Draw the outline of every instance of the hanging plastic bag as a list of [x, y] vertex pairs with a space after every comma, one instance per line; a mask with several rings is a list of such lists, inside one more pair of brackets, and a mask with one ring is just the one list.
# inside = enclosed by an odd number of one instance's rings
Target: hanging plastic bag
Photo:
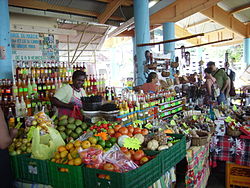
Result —
[[83, 116], [79, 107], [78, 106], [74, 106], [74, 108], [70, 116], [76, 119], [78, 119], [83, 120]]
[[41, 129], [40, 127], [36, 127], [33, 131], [32, 142], [32, 158], [43, 160], [46, 160], [51, 158], [56, 151], [59, 146], [64, 145], [65, 145], [65, 143], [60, 134], [57, 130], [53, 128], [48, 126], [44, 126], [46, 129], [46, 133], [43, 135], [40, 134]]

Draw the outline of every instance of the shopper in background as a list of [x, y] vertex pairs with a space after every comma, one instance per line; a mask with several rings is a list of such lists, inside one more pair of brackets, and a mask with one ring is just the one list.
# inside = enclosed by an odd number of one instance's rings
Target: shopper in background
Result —
[[212, 100], [216, 99], [215, 98], [214, 93], [214, 87], [216, 83], [216, 79], [212, 76], [212, 70], [211, 68], [207, 68], [204, 70], [205, 76], [205, 80], [206, 78], [205, 85], [206, 91], [204, 99], [204, 103], [207, 105], [211, 104]]
[[12, 140], [16, 137], [18, 132], [17, 129], [12, 129], [8, 130], [8, 127], [6, 123], [2, 109], [0, 107], [0, 183], [1, 181], [0, 186], [2, 188], [12, 188], [14, 187], [13, 182], [11, 171], [10, 161], [9, 156], [8, 147], [12, 142]]
[[226, 104], [226, 97], [229, 96], [229, 89], [228, 89], [230, 86], [230, 80], [229, 78], [223, 69], [219, 69], [215, 66], [215, 62], [210, 61], [210, 62], [207, 63], [207, 67], [211, 69], [212, 71], [212, 75], [216, 80], [216, 84], [217, 82], [219, 89], [220, 87], [220, 94], [217, 98], [219, 104], [223, 103]]
[[224, 69], [226, 73], [230, 79], [230, 83], [229, 94], [231, 96], [235, 96], [236, 94], [234, 84], [236, 74], [235, 73], [232, 69], [229, 68], [230, 66], [229, 62], [226, 62], [225, 65], [225, 69]]
[[157, 85], [158, 81], [158, 77], [157, 73], [153, 72], [152, 72], [148, 75], [146, 83], [144, 83], [141, 87], [140, 85], [140, 89], [144, 91], [144, 93], [155, 93], [159, 90], [159, 86]]
[[82, 104], [81, 97], [83, 97], [87, 95], [82, 87], [86, 78], [86, 73], [82, 71], [78, 70], [74, 72], [72, 77], [73, 83], [72, 85], [68, 84], [61, 88], [57, 90], [53, 98], [52, 99], [52, 104], [56, 106], [58, 108], [58, 112], [59, 116], [65, 115], [69, 115], [70, 116], [73, 111], [75, 105], [81, 109], [82, 108]]

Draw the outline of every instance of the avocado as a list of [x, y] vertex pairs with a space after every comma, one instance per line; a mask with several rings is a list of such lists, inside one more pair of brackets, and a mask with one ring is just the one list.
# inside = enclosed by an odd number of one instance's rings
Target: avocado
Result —
[[76, 129], [76, 125], [74, 124], [69, 124], [68, 123], [67, 128], [72, 130]]
[[59, 118], [60, 122], [62, 120], [67, 120], [68, 118], [68, 116], [66, 115], [64, 115]]
[[64, 120], [60, 120], [59, 123], [60, 127], [61, 125], [64, 126], [68, 124], [68, 123], [67, 119], [62, 119]]
[[87, 124], [83, 122], [81, 126], [82, 129], [85, 130], [88, 128]]
[[65, 134], [66, 132], [66, 136], [67, 134], [69, 137], [72, 132], [72, 130], [70, 129], [66, 129]]
[[62, 125], [57, 128], [60, 132], [61, 132], [65, 130], [66, 129], [64, 125], [63, 127]]
[[66, 136], [65, 132], [60, 132], [61, 136], [63, 139], [64, 141], [67, 137], [67, 134]]
[[81, 135], [83, 131], [81, 127], [77, 127], [75, 131], [78, 135]]
[[73, 132], [69, 135], [75, 139], [79, 138], [77, 137], [79, 136], [75, 133]]
[[73, 124], [75, 122], [75, 118], [71, 117], [68, 118], [68, 123]]
[[76, 120], [75, 123], [76, 126], [80, 126], [82, 123], [82, 121], [80, 120]]

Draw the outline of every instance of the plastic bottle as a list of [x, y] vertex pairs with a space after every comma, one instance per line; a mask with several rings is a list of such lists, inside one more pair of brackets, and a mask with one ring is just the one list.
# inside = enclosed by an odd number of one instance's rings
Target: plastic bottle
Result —
[[21, 105], [19, 101], [19, 99], [20, 98], [16, 97], [15, 107], [16, 105], [15, 110], [16, 117], [20, 117], [21, 115]]
[[33, 92], [33, 88], [29, 77], [28, 79], [28, 96], [31, 97], [31, 95]]
[[21, 115], [22, 117], [26, 117], [27, 115], [26, 103], [25, 103], [23, 95], [21, 98], [20, 108], [21, 106]]
[[18, 95], [18, 88], [16, 84], [16, 80], [14, 78], [13, 80], [12, 93], [14, 98], [16, 98]]
[[15, 126], [15, 118], [12, 111], [12, 108], [9, 108], [8, 111], [7, 119], [8, 125], [11, 129], [12, 128]]

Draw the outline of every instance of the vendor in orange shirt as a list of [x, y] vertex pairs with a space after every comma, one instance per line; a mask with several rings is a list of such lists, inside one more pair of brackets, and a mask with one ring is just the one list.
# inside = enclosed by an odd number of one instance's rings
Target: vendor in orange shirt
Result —
[[157, 73], [153, 72], [151, 72], [148, 76], [146, 83], [145, 83], [140, 87], [141, 91], [142, 89], [144, 93], [154, 93], [158, 92], [159, 88], [158, 84], [157, 86], [158, 81], [158, 77]]

